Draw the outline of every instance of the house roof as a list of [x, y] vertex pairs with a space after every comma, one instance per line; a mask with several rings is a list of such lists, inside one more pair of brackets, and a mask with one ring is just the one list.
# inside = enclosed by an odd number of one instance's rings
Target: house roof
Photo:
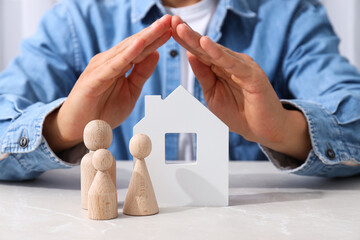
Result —
[[179, 112], [182, 114], [188, 112], [192, 114], [207, 114], [207, 120], [218, 121], [220, 125], [221, 123], [227, 127], [225, 123], [224, 123], [204, 105], [182, 86], [180, 85], [170, 94], [163, 100], [160, 95], [153, 95], [145, 96], [145, 119], [153, 115], [154, 108], [158, 110], [165, 106], [174, 105], [173, 110]]

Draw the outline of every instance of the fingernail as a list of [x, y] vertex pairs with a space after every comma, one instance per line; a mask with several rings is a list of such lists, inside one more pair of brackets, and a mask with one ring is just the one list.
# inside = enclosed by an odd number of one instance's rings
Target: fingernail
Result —
[[186, 22], [183, 22], [183, 23], [188, 29], [193, 30]]

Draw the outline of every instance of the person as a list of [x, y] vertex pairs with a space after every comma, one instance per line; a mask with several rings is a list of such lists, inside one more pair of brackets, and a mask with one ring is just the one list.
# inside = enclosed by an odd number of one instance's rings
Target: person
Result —
[[[82, 142], [82, 131], [89, 120], [100, 119], [107, 121], [114, 130], [114, 140], [110, 149], [117, 159], [129, 159], [128, 142], [132, 134], [132, 128], [144, 115], [144, 95], [160, 95], [164, 98], [181, 83], [200, 101], [229, 126], [230, 132], [229, 142], [230, 160], [263, 160], [267, 158], [282, 171], [303, 175], [331, 177], [351, 176], [360, 173], [360, 74], [338, 52], [338, 39], [331, 26], [322, 5], [317, 0], [272, 0], [268, 1], [226, 0], [162, 0], [114, 0], [110, 1], [80, 0], [67, 0], [58, 4], [46, 14], [34, 36], [24, 41], [21, 48], [21, 53], [0, 76], [0, 129], [1, 143], [0, 180], [21, 180], [34, 178], [45, 171], [56, 168], [68, 168], [78, 163], [86, 150]], [[169, 145], [177, 146], [179, 139], [173, 138]], [[172, 152], [177, 155], [176, 147]]]

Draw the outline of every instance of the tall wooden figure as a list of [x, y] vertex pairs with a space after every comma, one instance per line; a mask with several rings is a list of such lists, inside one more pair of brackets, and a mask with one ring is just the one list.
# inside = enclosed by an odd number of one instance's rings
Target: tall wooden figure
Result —
[[129, 149], [134, 158], [135, 163], [134, 168], [129, 185], [123, 208], [123, 213], [127, 215], [140, 216], [152, 215], [158, 213], [159, 209], [154, 191], [144, 158], [145, 158], [150, 154], [152, 146], [151, 141], [147, 135], [142, 134], [138, 134], [133, 136], [129, 144]]
[[[112, 130], [109, 124], [104, 121], [100, 120], [93, 120], [87, 124], [85, 128], [83, 137], [85, 146], [91, 151], [83, 157], [81, 161], [81, 207], [84, 209], [88, 209], [88, 203], [87, 205], [88, 196], [88, 192], [94, 178], [96, 174], [96, 171], [92, 163], [92, 157], [95, 150], [101, 149], [105, 149], [109, 148], [112, 142]], [[109, 173], [116, 187], [116, 161], [112, 156], [113, 164], [109, 172]]]
[[117, 195], [116, 188], [108, 172], [111, 167], [113, 163], [113, 159], [112, 155], [108, 150], [104, 149], [100, 149], [94, 152], [92, 162], [97, 172], [88, 193], [88, 218], [96, 220], [104, 220], [116, 218], [118, 215], [118, 210]]

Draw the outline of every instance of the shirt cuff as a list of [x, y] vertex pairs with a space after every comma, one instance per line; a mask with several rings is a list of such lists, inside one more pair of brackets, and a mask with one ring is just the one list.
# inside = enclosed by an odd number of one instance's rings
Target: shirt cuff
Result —
[[8, 162], [6, 163], [1, 163], [9, 167], [9, 175], [12, 171], [17, 173], [9, 178], [15, 180], [27, 179], [35, 177], [41, 173], [51, 169], [60, 168], [68, 168], [80, 162], [81, 158], [87, 151], [86, 147], [82, 143], [72, 148], [57, 155], [50, 148], [42, 134], [43, 123], [47, 115], [61, 106], [66, 98], [62, 98], [48, 104], [42, 103], [36, 103], [30, 106], [16, 119], [10, 124], [2, 141], [0, 151], [2, 159], [0, 162]]
[[285, 172], [311, 176], [335, 177], [348, 176], [356, 174], [360, 172], [360, 162], [356, 161], [352, 156], [357, 156], [360, 154], [359, 149], [345, 144], [347, 143], [342, 139], [342, 133], [341, 126], [338, 125], [336, 119], [333, 114], [326, 109], [321, 105], [315, 102], [300, 100], [282, 100], [283, 106], [287, 109], [302, 111], [307, 121], [312, 145], [312, 149], [309, 154], [305, 162], [300, 161], [261, 145], [260, 147], [268, 158], [276, 167]]
[[42, 132], [43, 124], [46, 117], [53, 111], [61, 106], [65, 100], [65, 98], [62, 98], [48, 104], [43, 103], [39, 102], [32, 105], [25, 109], [21, 115], [19, 116], [11, 123], [6, 131], [5, 137], [1, 144], [1, 153], [28, 153], [33, 151], [40, 146], [43, 137]]

